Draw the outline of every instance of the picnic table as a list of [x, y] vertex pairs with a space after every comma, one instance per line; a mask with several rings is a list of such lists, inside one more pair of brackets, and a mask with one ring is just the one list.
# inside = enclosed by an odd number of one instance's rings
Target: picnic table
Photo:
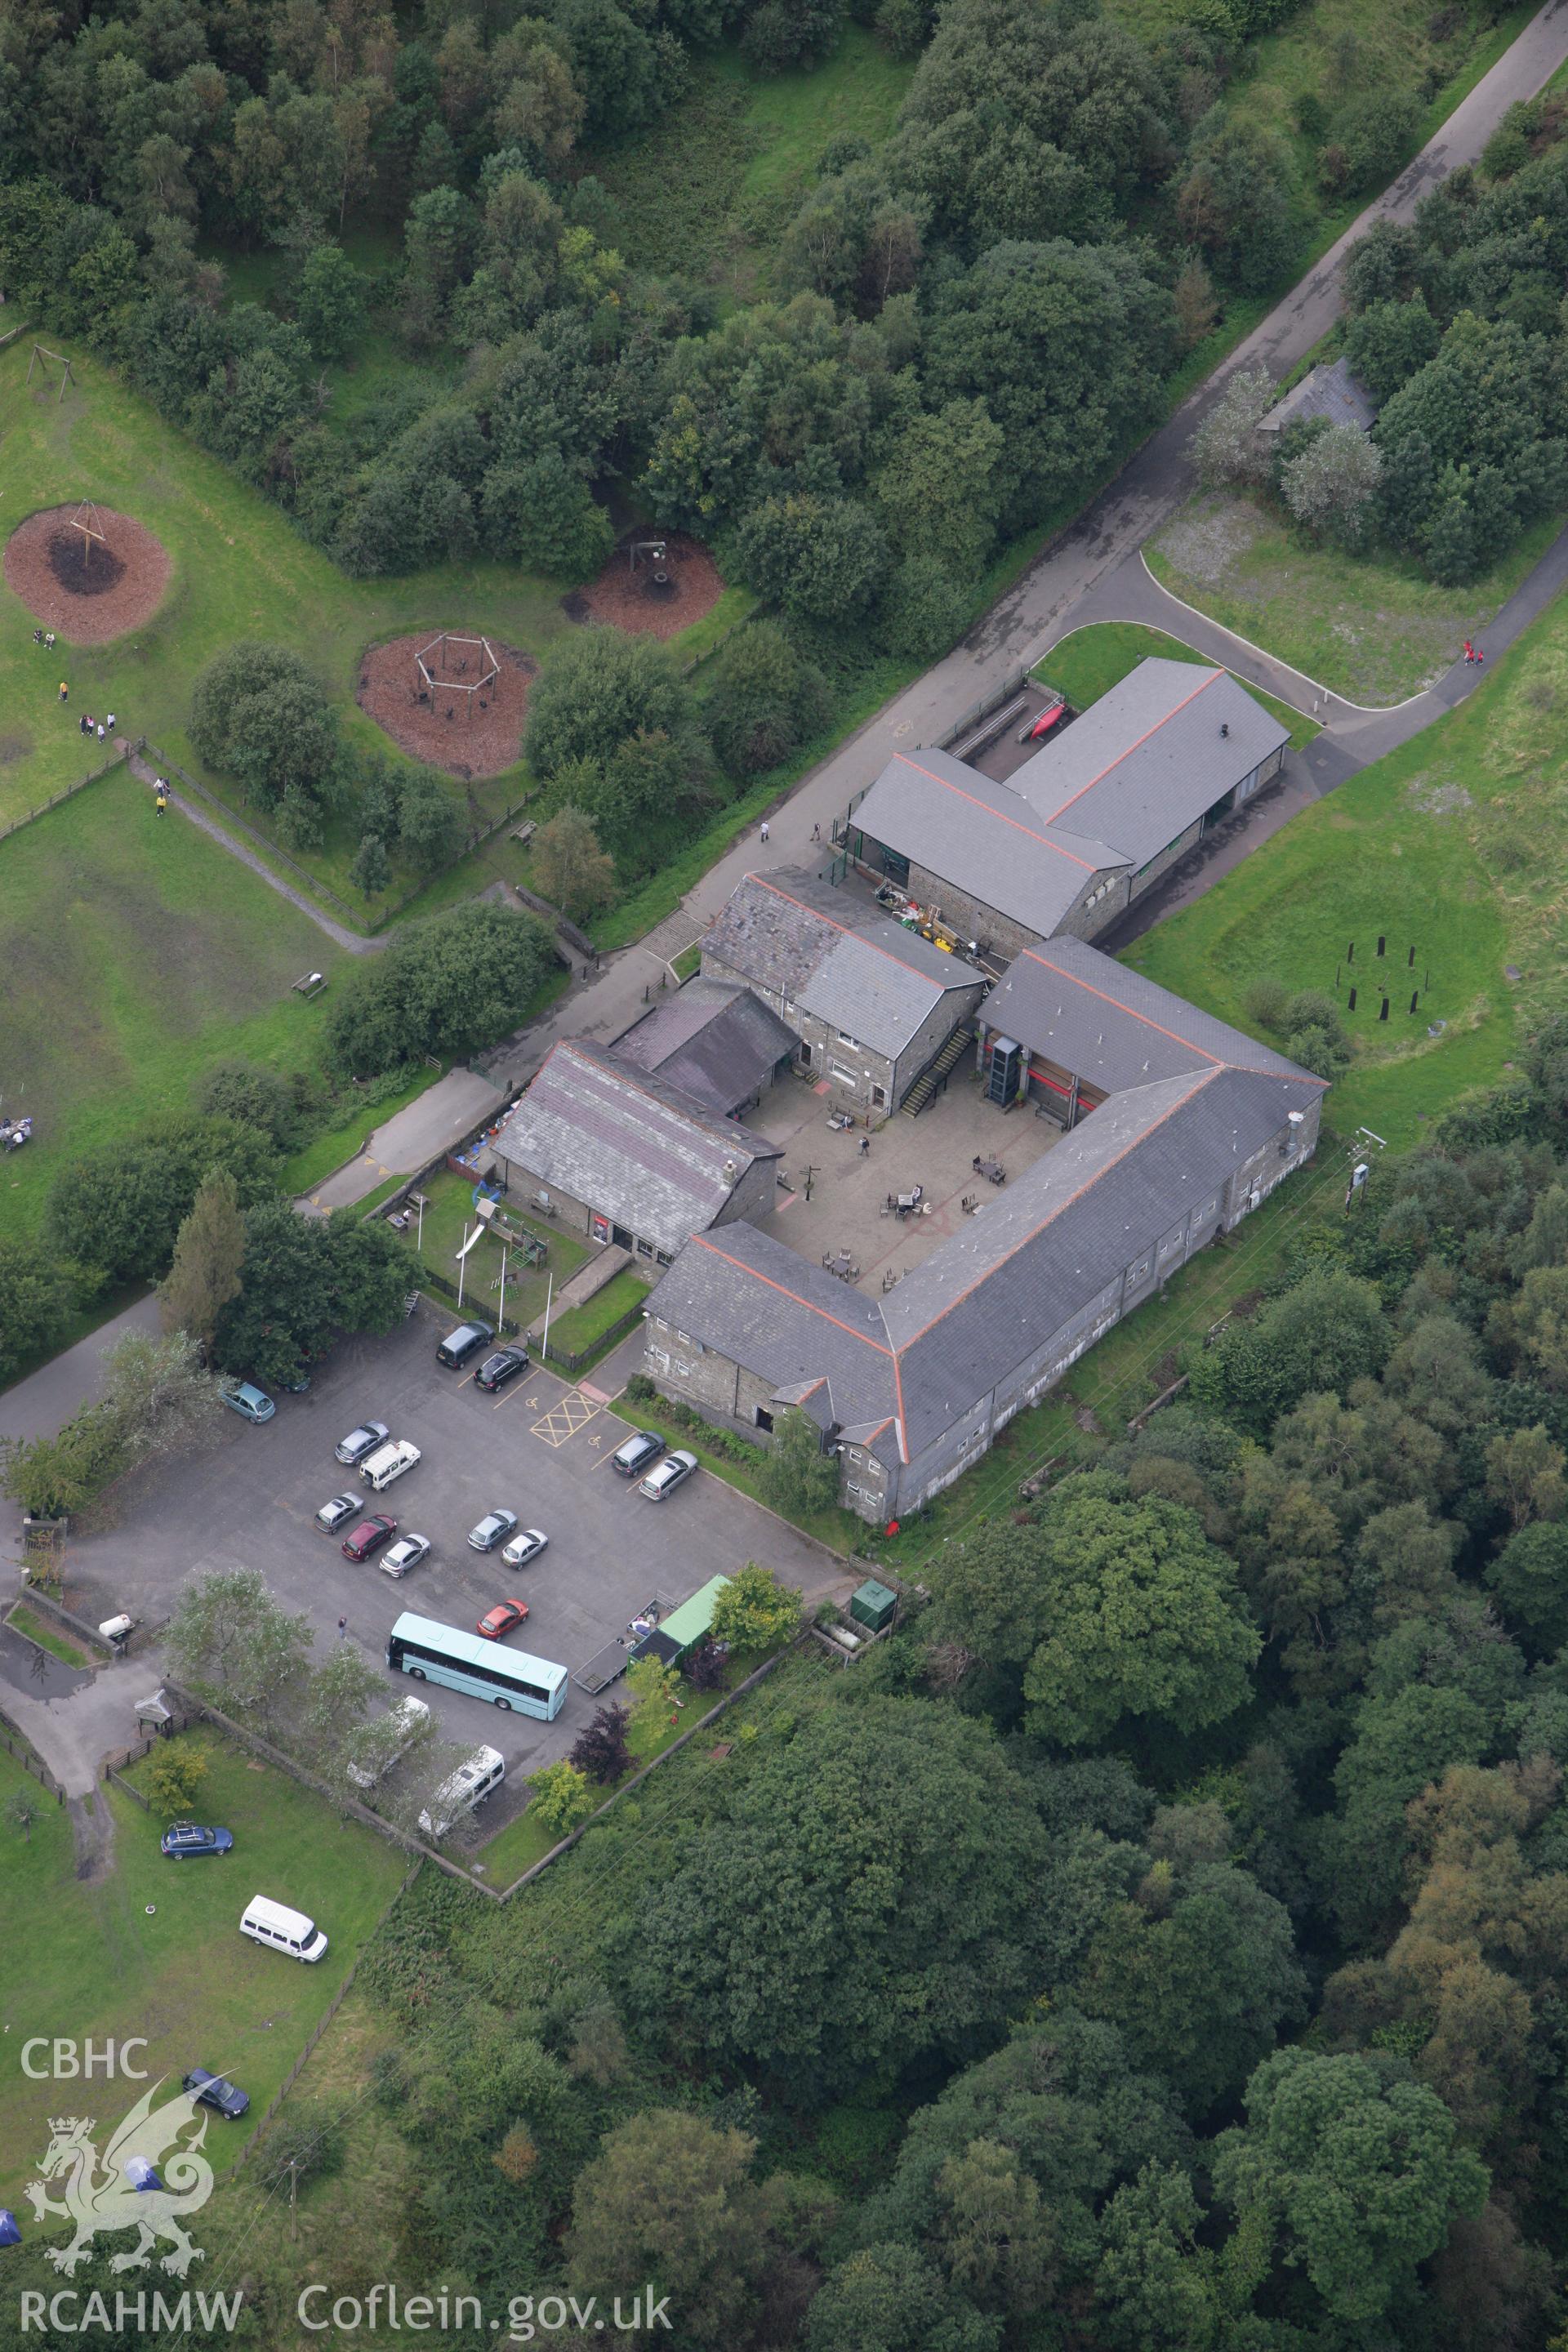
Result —
[[859, 1276], [860, 1268], [853, 1263], [851, 1252], [841, 1250], [837, 1253], [829, 1253], [824, 1255], [823, 1262], [824, 1267], [839, 1278], [847, 1282], [855, 1279]]
[[994, 1160], [977, 1157], [973, 1160], [973, 1170], [994, 1185], [1002, 1185], [1005, 1181], [1005, 1171], [1000, 1162]]

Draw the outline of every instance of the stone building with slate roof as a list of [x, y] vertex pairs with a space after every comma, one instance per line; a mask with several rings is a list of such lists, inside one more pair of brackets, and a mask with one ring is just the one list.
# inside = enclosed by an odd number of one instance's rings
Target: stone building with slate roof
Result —
[[1242, 805], [1279, 772], [1289, 732], [1223, 668], [1152, 657], [1144, 661], [1004, 782], [995, 782], [940, 750], [898, 753], [850, 812], [838, 834], [855, 862], [874, 877], [886, 877], [993, 959], [1011, 960], [1023, 949], [1065, 933], [1090, 940], [1116, 920], [1214, 825]]
[[646, 1367], [661, 1389], [722, 1422], [767, 1429], [778, 1409], [798, 1405], [839, 1453], [843, 1502], [874, 1524], [917, 1508], [979, 1458], [1008, 1420], [1050, 1388], [1085, 1351], [1217, 1234], [1232, 1228], [1315, 1150], [1324, 1082], [1075, 940], [1020, 958], [983, 1011], [982, 1058], [999, 1034], [1026, 1045], [1031, 1090], [1046, 1085], [1068, 1132], [879, 1299], [856, 1290], [743, 1222], [693, 1234], [649, 1302], [646, 1323]]
[[829, 1081], [836, 1098], [864, 1111], [893, 1110], [951, 1035], [977, 1012], [986, 982], [980, 971], [804, 870], [787, 867], [745, 877], [700, 944], [702, 977], [745, 985], [795, 1034], [797, 1070]]
[[732, 1118], [755, 1102], [791, 1063], [800, 1040], [750, 989], [698, 975], [659, 1003], [613, 1042], [616, 1055]]
[[528, 1197], [545, 1196], [565, 1227], [600, 1243], [615, 1243], [646, 1262], [666, 1265], [694, 1234], [737, 1220], [764, 1215], [773, 1205], [781, 1148], [661, 1076], [645, 1071], [613, 1049], [581, 1039], [556, 1043], [490, 1146]]

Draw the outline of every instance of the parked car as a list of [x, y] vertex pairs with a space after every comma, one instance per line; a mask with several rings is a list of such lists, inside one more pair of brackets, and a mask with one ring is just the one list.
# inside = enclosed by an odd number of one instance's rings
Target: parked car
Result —
[[242, 1916], [239, 1931], [252, 1940], [306, 1963], [319, 1963], [329, 1948], [329, 1937], [310, 1917], [273, 1899], [259, 1895], [253, 1897]]
[[530, 1563], [542, 1553], [548, 1544], [548, 1537], [541, 1530], [525, 1528], [504, 1547], [501, 1555], [503, 1562], [513, 1567], [520, 1567]]
[[233, 1834], [226, 1828], [201, 1825], [189, 1822], [176, 1822], [166, 1830], [161, 1840], [161, 1852], [165, 1857], [184, 1859], [215, 1854], [226, 1854], [233, 1849]]
[[699, 1467], [697, 1457], [691, 1453], [683, 1450], [671, 1453], [638, 1485], [637, 1492], [650, 1501], [661, 1501]]
[[346, 1521], [354, 1517], [362, 1508], [362, 1499], [354, 1495], [339, 1493], [314, 1514], [314, 1521], [319, 1529], [329, 1534], [336, 1532]]
[[489, 1346], [496, 1335], [491, 1328], [480, 1321], [470, 1321], [458, 1326], [438, 1344], [437, 1351], [438, 1361], [449, 1368], [458, 1368], [466, 1362], [480, 1349]]
[[253, 1424], [265, 1423], [274, 1416], [277, 1408], [274, 1402], [251, 1382], [236, 1380], [226, 1380], [220, 1383], [219, 1393], [225, 1404]]
[[529, 1368], [530, 1360], [526, 1348], [508, 1344], [485, 1360], [476, 1375], [476, 1385], [489, 1391], [498, 1391], [514, 1376]]
[[238, 2119], [247, 2112], [250, 2103], [248, 2095], [226, 2080], [199, 2066], [189, 2070], [183, 2077], [183, 2089], [195, 2096], [198, 2104], [211, 2106], [228, 2119]]
[[355, 1427], [335, 1448], [336, 1460], [348, 1466], [355, 1466], [385, 1442], [390, 1434], [389, 1425], [378, 1421], [369, 1421]]
[[383, 1571], [395, 1578], [401, 1578], [424, 1561], [431, 1550], [431, 1540], [421, 1534], [412, 1533], [399, 1538], [386, 1553], [381, 1563]]
[[499, 1640], [525, 1622], [530, 1612], [528, 1604], [517, 1599], [510, 1599], [493, 1606], [478, 1622], [477, 1632], [485, 1638]]
[[489, 1552], [511, 1535], [518, 1526], [517, 1514], [503, 1508], [489, 1511], [469, 1532], [468, 1541], [471, 1548], [481, 1552]]
[[384, 1515], [373, 1515], [360, 1523], [344, 1540], [341, 1548], [344, 1556], [354, 1560], [365, 1560], [397, 1533], [397, 1520]]
[[383, 1444], [363, 1460], [359, 1466], [359, 1474], [363, 1485], [379, 1493], [418, 1464], [422, 1458], [420, 1450], [407, 1440]]
[[627, 1478], [637, 1476], [665, 1450], [665, 1441], [655, 1432], [643, 1430], [636, 1433], [611, 1455], [611, 1462], [616, 1470]]
[[300, 1369], [289, 1378], [279, 1380], [278, 1383], [285, 1391], [293, 1394], [301, 1394], [308, 1391], [311, 1384], [311, 1374], [308, 1370]]

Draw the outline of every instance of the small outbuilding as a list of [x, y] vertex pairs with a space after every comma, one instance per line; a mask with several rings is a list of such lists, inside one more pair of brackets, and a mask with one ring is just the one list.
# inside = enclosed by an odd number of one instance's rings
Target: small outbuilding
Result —
[[1321, 417], [1335, 425], [1351, 425], [1364, 433], [1370, 431], [1378, 411], [1370, 393], [1352, 373], [1348, 361], [1342, 358], [1315, 366], [1273, 406], [1258, 424], [1258, 433], [1272, 439], [1289, 425]]

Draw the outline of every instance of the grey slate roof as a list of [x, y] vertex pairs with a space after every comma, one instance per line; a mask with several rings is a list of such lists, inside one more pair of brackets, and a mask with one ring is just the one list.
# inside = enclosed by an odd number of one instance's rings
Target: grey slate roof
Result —
[[985, 1004], [984, 1024], [1110, 1094], [1177, 1074], [1226, 1064], [1293, 1077], [1298, 1070], [1285, 1056], [1245, 1035], [1091, 946], [1065, 934], [1019, 954]]
[[753, 1160], [778, 1159], [781, 1148], [661, 1079], [620, 1060], [613, 1051], [578, 1039], [554, 1045], [495, 1140], [493, 1149], [547, 1187], [555, 1186], [672, 1254], [718, 1216]]
[[1059, 735], [1052, 738], [1003, 784], [937, 751], [896, 755], [854, 810], [850, 824], [1045, 938], [1051, 936], [1097, 871], [1142, 867], [1289, 739], [1289, 732], [1226, 670], [1153, 657], [1144, 661]]
[[1370, 430], [1378, 410], [1368, 390], [1352, 375], [1348, 361], [1342, 357], [1331, 363], [1320, 363], [1278, 402], [1259, 424], [1258, 431], [1275, 435], [1290, 424], [1325, 415], [1333, 424], [1352, 424], [1364, 432]]
[[658, 1288], [658, 1314], [784, 1391], [822, 1379], [832, 1395], [832, 1419], [863, 1433], [891, 1413], [892, 1424], [873, 1442], [880, 1454], [895, 1437], [904, 1461], [919, 1455], [1149, 1247], [1205, 1204], [1294, 1110], [1309, 1111], [1323, 1084], [1288, 1063], [1280, 1074], [1210, 1063], [1131, 1087], [1111, 1097], [877, 1302], [797, 1258], [784, 1244], [740, 1223], [693, 1239]]
[[1145, 660], [1089, 709], [1063, 735], [1050, 740], [1010, 781], [1048, 826], [1079, 829], [1112, 843], [1136, 868], [1152, 859], [1289, 738], [1289, 730], [1224, 669], [1155, 657]]
[[847, 895], [795, 868], [745, 876], [701, 943], [704, 969], [710, 961], [826, 1021], [890, 1060], [899, 1055], [945, 993], [978, 986], [981, 976], [971, 967]]
[[[798, 1402], [819, 1421], [868, 1427], [892, 1423], [897, 1409], [895, 1361], [880, 1306], [800, 1257], [784, 1244], [739, 1221], [714, 1234], [695, 1235], [659, 1283], [652, 1308], [663, 1320], [770, 1381], [780, 1402]], [[889, 1426], [887, 1439], [891, 1458], [897, 1458], [894, 1431]]]
[[1129, 860], [1117, 849], [1081, 832], [1046, 825], [1013, 782], [997, 782], [939, 750], [896, 755], [855, 808], [849, 824], [986, 905], [1046, 936], [1056, 929], [1099, 870], [1125, 866]]
[[724, 1114], [763, 1088], [779, 1062], [790, 1056], [798, 1041], [795, 1034], [749, 988], [697, 975], [616, 1038], [613, 1050], [623, 1059], [660, 1076]]

